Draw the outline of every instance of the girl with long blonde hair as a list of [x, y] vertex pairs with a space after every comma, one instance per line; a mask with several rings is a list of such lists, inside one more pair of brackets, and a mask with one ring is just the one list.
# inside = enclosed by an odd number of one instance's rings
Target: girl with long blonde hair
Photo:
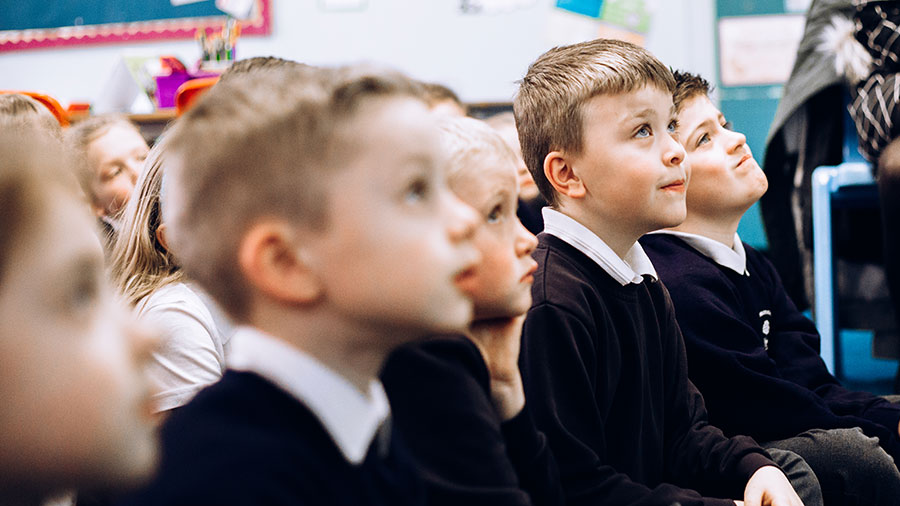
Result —
[[149, 369], [158, 391], [154, 400], [158, 412], [168, 411], [184, 404], [202, 388], [217, 381], [224, 371], [229, 323], [221, 312], [201, 290], [187, 281], [168, 248], [165, 238], [165, 225], [161, 220], [161, 194], [164, 166], [165, 142], [163, 138], [151, 151], [139, 176], [133, 193], [121, 215], [121, 229], [113, 246], [110, 260], [113, 282], [128, 305], [134, 308], [140, 319], [163, 331], [165, 338], [159, 350], [155, 352]]

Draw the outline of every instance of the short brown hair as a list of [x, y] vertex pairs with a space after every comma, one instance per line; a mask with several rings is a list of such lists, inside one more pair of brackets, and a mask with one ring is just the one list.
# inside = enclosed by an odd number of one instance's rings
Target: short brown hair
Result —
[[0, 243], [0, 286], [5, 274], [13, 248], [22, 243], [20, 237], [33, 227], [34, 221], [40, 214], [50, 196], [46, 186], [52, 184], [68, 193], [74, 198], [78, 198], [76, 186], [69, 173], [63, 169], [68, 161], [61, 144], [48, 132], [39, 126], [31, 124], [17, 130], [0, 129], [0, 235], [3, 239]]
[[514, 111], [524, 160], [542, 195], [552, 206], [559, 204], [556, 192], [544, 175], [543, 164], [547, 154], [556, 149], [578, 155], [583, 147], [583, 104], [596, 95], [627, 93], [651, 85], [668, 92], [674, 92], [675, 84], [670, 70], [645, 49], [627, 42], [611, 39], [597, 39], [592, 41], [554, 48], [546, 52], [530, 65], [514, 100]]
[[330, 173], [341, 168], [341, 155], [351, 151], [354, 139], [345, 127], [364, 102], [381, 98], [404, 97], [419, 99], [421, 91], [413, 81], [398, 73], [350, 67], [333, 70], [304, 67], [249, 74], [241, 78], [218, 84], [202, 97], [177, 123], [169, 134], [166, 173], [163, 184], [161, 205], [173, 253], [187, 276], [198, 281], [236, 321], [246, 321], [250, 289], [238, 267], [237, 252], [245, 232], [263, 216], [282, 218], [314, 228], [327, 225], [325, 185]]
[[700, 96], [708, 96], [712, 89], [712, 87], [708, 81], [698, 75], [687, 72], [679, 71], [674, 71], [673, 75], [676, 83], [676, 87], [673, 95], [673, 99], [676, 110], [680, 112], [683, 103], [688, 100]]
[[9, 128], [15, 129], [27, 124], [32, 124], [45, 131], [58, 140], [62, 139], [62, 129], [58, 120], [48, 108], [38, 101], [24, 94], [12, 93], [0, 93], [0, 128], [4, 129]]
[[240, 75], [262, 71], [266, 71], [299, 65], [302, 65], [291, 60], [273, 56], [259, 56], [236, 61], [223, 72], [220, 77], [219, 82], [226, 81]]

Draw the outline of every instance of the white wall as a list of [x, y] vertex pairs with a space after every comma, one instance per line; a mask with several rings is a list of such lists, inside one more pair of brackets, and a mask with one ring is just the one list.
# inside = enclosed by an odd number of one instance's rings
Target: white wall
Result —
[[[330, 64], [372, 61], [394, 66], [420, 79], [441, 82], [455, 89], [466, 102], [509, 101], [514, 93], [516, 80], [523, 75], [529, 63], [565, 34], [551, 33], [552, 19], [559, 17], [554, 0], [536, 0], [530, 5], [505, 13], [471, 15], [458, 12], [459, 0], [369, 0], [366, 8], [357, 12], [326, 12], [319, 9], [320, 0], [272, 0], [274, 26], [270, 37], [242, 37], [237, 48], [239, 57], [274, 55], [314, 64]], [[93, 100], [107, 78], [119, 54], [149, 55], [174, 54], [187, 63], [198, 59], [196, 42], [184, 41], [37, 50], [0, 53], [0, 89], [20, 89], [46, 92], [64, 103], [75, 100]], [[658, 0], [654, 20], [646, 46], [668, 65], [697, 72], [714, 79], [714, 0]]]

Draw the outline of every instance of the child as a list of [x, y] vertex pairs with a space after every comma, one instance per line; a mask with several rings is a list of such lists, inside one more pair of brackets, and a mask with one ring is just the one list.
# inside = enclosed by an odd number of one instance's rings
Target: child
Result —
[[43, 133], [27, 126], [15, 131], [0, 130], [0, 289], [0, 398], [4, 404], [0, 416], [0, 504], [35, 504], [66, 489], [129, 487], [148, 478], [157, 459], [156, 439], [149, 415], [150, 391], [142, 369], [148, 359], [155, 339], [136, 327], [116, 301], [105, 280], [102, 252], [90, 217], [76, 193], [77, 184], [60, 167], [65, 164], [56, 143]]
[[545, 227], [534, 255], [539, 264], [533, 287], [533, 303], [525, 320], [520, 364], [527, 397], [539, 428], [545, 433], [558, 465], [567, 500], [573, 504], [739, 504], [743, 502], [701, 496], [742, 498], [749, 504], [801, 505], [785, 475], [750, 438], [727, 438], [707, 421], [702, 397], [688, 380], [682, 340], [667, 293], [637, 241], [645, 232], [681, 223], [685, 214], [684, 192], [687, 181], [683, 149], [674, 137], [673, 74], [648, 52], [629, 43], [604, 39], [552, 49], [532, 63], [513, 102], [525, 160], [543, 196], [553, 208], [544, 210]]
[[392, 407], [394, 425], [408, 444], [416, 464], [422, 472], [430, 505], [487, 505], [562, 504], [561, 488], [544, 437], [538, 433], [527, 411], [517, 363], [522, 319], [530, 304], [532, 275], [536, 265], [530, 255], [537, 241], [516, 219], [516, 165], [514, 155], [489, 126], [475, 119], [446, 117], [441, 120], [442, 142], [449, 160], [449, 184], [454, 193], [483, 217], [472, 238], [483, 259], [465, 283], [474, 303], [474, 319], [464, 336], [444, 337], [406, 346], [391, 355], [381, 376]]
[[77, 123], [66, 131], [66, 139], [72, 150], [78, 157], [79, 162], [76, 173], [93, 211], [103, 224], [107, 237], [111, 238], [118, 226], [117, 213], [123, 208], [131, 193], [149, 150], [147, 144], [135, 126], [122, 116], [98, 116]]
[[803, 456], [819, 478], [826, 503], [895, 504], [900, 496], [900, 473], [888, 453], [900, 458], [900, 407], [871, 394], [846, 390], [827, 370], [818, 353], [819, 337], [812, 322], [803, 316], [789, 299], [772, 265], [759, 252], [741, 242], [736, 232], [742, 215], [767, 189], [766, 177], [753, 158], [743, 135], [733, 131], [708, 97], [709, 84], [698, 76], [676, 72], [675, 104], [678, 109], [679, 133], [692, 173], [687, 198], [687, 217], [681, 225], [640, 239], [671, 294], [686, 345], [690, 377], [704, 395], [711, 422], [728, 434], [748, 434], [769, 447], [786, 448]]
[[121, 219], [122, 225], [110, 257], [112, 276], [115, 284], [129, 306], [135, 308], [141, 319], [164, 332], [165, 339], [153, 356], [149, 370], [156, 387], [155, 412], [165, 412], [182, 406], [201, 389], [217, 381], [224, 373], [230, 325], [201, 291], [187, 283], [181, 270], [168, 250], [165, 232], [166, 225], [161, 222], [160, 189], [163, 176], [163, 155], [166, 142], [163, 138], [151, 150], [133, 193], [122, 213]]
[[431, 110], [437, 114], [460, 117], [465, 117], [467, 113], [466, 107], [455, 92], [447, 86], [437, 83], [421, 83], [424, 99]]
[[187, 276], [197, 281], [242, 326], [233, 334], [228, 367], [222, 379], [170, 416], [162, 429], [163, 457], [160, 475], [150, 486], [126, 502], [137, 504], [258, 504], [391, 505], [422, 504], [421, 487], [402, 444], [385, 423], [391, 413], [378, 374], [388, 353], [398, 346], [430, 334], [463, 331], [472, 316], [472, 303], [457, 286], [479, 258], [470, 240], [477, 216], [450, 193], [439, 165], [436, 127], [413, 82], [398, 74], [350, 68], [336, 71], [270, 71], [215, 85], [179, 121], [167, 139], [164, 220], [171, 249]]
[[0, 94], [0, 128], [7, 129], [14, 129], [29, 125], [35, 126], [50, 134], [54, 140], [62, 140], [62, 129], [59, 122], [48, 108], [36, 100], [26, 95], [14, 93]]
[[546, 205], [523, 159], [517, 130], [516, 130], [514, 114], [510, 112], [502, 112], [487, 119], [486, 123], [497, 131], [516, 156], [518, 171], [519, 197], [517, 206], [517, 215], [525, 227], [534, 234], [543, 232], [542, 208]]

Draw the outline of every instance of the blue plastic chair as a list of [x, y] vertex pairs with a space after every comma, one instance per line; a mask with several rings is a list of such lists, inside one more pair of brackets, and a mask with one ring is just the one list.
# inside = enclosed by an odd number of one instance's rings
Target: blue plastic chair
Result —
[[815, 169], [812, 174], [813, 259], [815, 301], [814, 308], [816, 325], [821, 337], [821, 355], [831, 374], [838, 375], [841, 371], [840, 356], [837, 352], [840, 325], [837, 319], [834, 254], [833, 245], [832, 211], [835, 206], [871, 205], [878, 202], [878, 192], [871, 166], [859, 152], [855, 126], [849, 114], [845, 114], [843, 155], [844, 162], [836, 166], [822, 166]]

